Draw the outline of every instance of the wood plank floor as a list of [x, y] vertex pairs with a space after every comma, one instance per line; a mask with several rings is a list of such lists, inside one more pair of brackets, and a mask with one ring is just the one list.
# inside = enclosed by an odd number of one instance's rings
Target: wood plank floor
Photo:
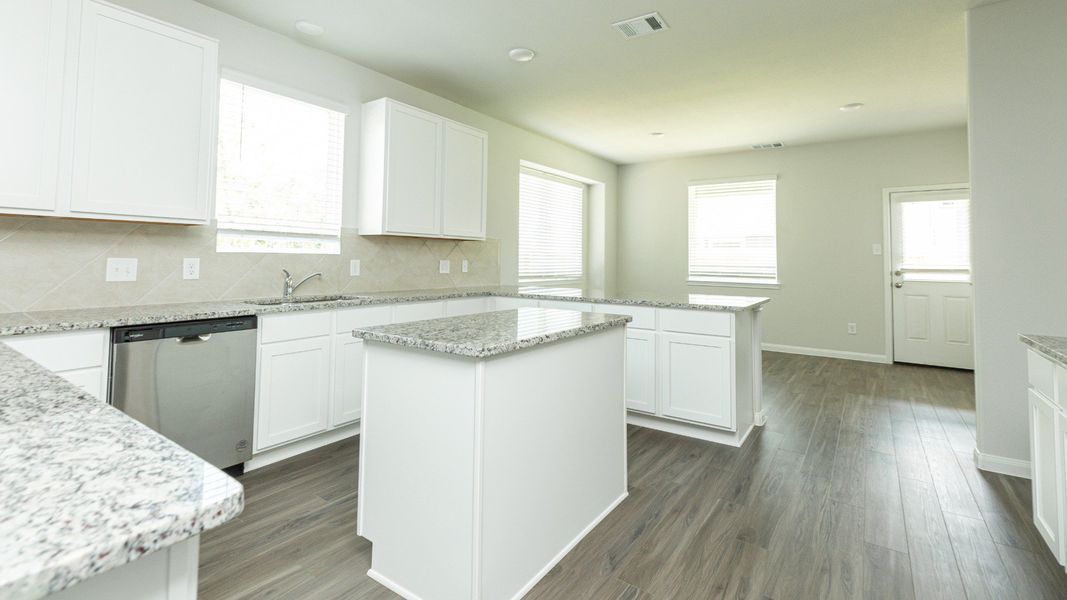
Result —
[[[841, 598], [916, 598], [1067, 599], [1067, 576], [1045, 548], [1031, 522], [1029, 481], [981, 472], [973, 464], [975, 422], [972, 375], [968, 372], [902, 365], [880, 365], [765, 352], [765, 402], [769, 422], [740, 450], [634, 427], [629, 432], [630, 496], [537, 585], [527, 598], [621, 600], [732, 598], [788, 599]], [[202, 536], [200, 597], [204, 599], [284, 598], [319, 599], [381, 599], [398, 597], [366, 577], [372, 546], [355, 534], [358, 442], [349, 440], [243, 475], [248, 506], [236, 520]]]

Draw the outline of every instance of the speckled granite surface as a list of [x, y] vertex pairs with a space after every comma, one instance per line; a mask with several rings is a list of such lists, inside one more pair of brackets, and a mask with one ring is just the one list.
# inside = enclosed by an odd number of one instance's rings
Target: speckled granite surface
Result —
[[0, 313], [0, 336], [110, 327], [213, 318], [339, 308], [366, 305], [424, 301], [466, 297], [497, 296], [579, 301], [612, 304], [734, 312], [755, 309], [769, 302], [769, 298], [694, 294], [679, 296], [652, 294], [606, 294], [600, 291], [575, 288], [541, 288], [506, 286], [387, 292], [345, 297], [339, 300], [291, 304], [256, 305], [240, 301], [225, 301], [179, 304], [168, 304], [51, 311]]
[[39, 598], [152, 552], [187, 539], [233, 518], [243, 510], [243, 488], [237, 481], [114, 408], [81, 392], [78, 388], [0, 342], [0, 598]]
[[521, 308], [514, 309], [356, 329], [352, 335], [367, 340], [475, 358], [487, 358], [539, 345], [584, 335], [624, 325], [633, 319], [628, 316], [554, 309]]
[[1029, 334], [1021, 334], [1019, 337], [1022, 342], [1036, 351], [1062, 366], [1067, 368], [1067, 338], [1063, 337], [1035, 335]]

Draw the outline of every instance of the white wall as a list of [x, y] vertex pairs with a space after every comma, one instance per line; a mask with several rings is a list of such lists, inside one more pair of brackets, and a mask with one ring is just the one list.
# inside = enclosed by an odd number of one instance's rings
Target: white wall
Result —
[[985, 455], [1021, 460], [1029, 459], [1025, 354], [1016, 336], [1022, 332], [1067, 336], [1067, 93], [1067, 3], [1062, 0], [1008, 0], [970, 10], [968, 17], [970, 122], [969, 127], [973, 204], [976, 313], [976, 339], [977, 449]]
[[[488, 235], [500, 240], [501, 281], [512, 284], [517, 277], [518, 169], [520, 160], [526, 160], [573, 173], [605, 183], [605, 218], [610, 225], [615, 219], [616, 197], [615, 186], [616, 168], [614, 164], [573, 148], [474, 111], [334, 55], [315, 49], [190, 0], [112, 0], [120, 5], [220, 40], [220, 62], [223, 68], [229, 68], [343, 103], [349, 107], [345, 164], [344, 222], [346, 226], [356, 226], [356, 216], [360, 106], [364, 102], [387, 96], [488, 131], [490, 135]], [[599, 238], [603, 244], [598, 255], [604, 257], [601, 276], [610, 284], [614, 276], [615, 239], [609, 226], [609, 235]]]
[[[767, 296], [774, 299], [765, 310], [764, 339], [766, 343], [861, 354], [868, 358], [885, 357], [883, 257], [872, 255], [871, 244], [883, 242], [883, 187], [967, 182], [968, 177], [966, 132], [963, 127], [914, 134], [793, 147], [777, 150], [716, 154], [621, 166], [619, 174], [620, 199], [618, 276], [620, 289], [633, 292], [717, 293]], [[692, 180], [778, 174], [777, 224], [780, 289], [687, 286], [687, 183]], [[847, 335], [847, 322], [857, 323], [858, 335]]]

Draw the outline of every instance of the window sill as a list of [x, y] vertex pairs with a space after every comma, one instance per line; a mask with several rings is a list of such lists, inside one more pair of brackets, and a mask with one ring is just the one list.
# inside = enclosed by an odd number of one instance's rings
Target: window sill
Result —
[[769, 281], [717, 280], [693, 279], [688, 279], [687, 284], [691, 286], [720, 287], [754, 288], [761, 289], [780, 289], [781, 285], [779, 281]]

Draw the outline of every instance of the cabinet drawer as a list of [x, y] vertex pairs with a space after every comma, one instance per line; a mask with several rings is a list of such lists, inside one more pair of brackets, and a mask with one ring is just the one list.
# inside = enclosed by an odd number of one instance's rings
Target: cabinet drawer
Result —
[[574, 301], [544, 300], [539, 300], [539, 308], [569, 310], [587, 312], [593, 312], [593, 305], [590, 303], [586, 303]]
[[260, 317], [261, 343], [270, 343], [328, 335], [331, 333], [331, 313], [327, 311], [317, 311]]
[[491, 305], [490, 298], [484, 297], [475, 297], [473, 298], [460, 298], [447, 300], [445, 310], [446, 316], [455, 316], [475, 314], [489, 311]]
[[398, 304], [393, 307], [393, 314], [394, 322], [399, 323], [440, 318], [444, 316], [444, 309], [445, 301], [436, 301], [432, 302], [420, 302], [404, 304]]
[[659, 326], [662, 330], [675, 332], [722, 336], [731, 336], [733, 332], [733, 315], [728, 313], [687, 310], [659, 309]]
[[1030, 386], [1037, 391], [1050, 400], [1054, 400], [1054, 366], [1052, 362], [1032, 350], [1027, 350], [1027, 357], [1028, 377]]
[[595, 309], [597, 313], [628, 315], [634, 319], [628, 326], [632, 328], [654, 330], [656, 327], [655, 308], [612, 304], [596, 304]]
[[337, 333], [349, 333], [357, 327], [365, 327], [390, 324], [392, 320], [392, 307], [387, 305], [381, 306], [371, 306], [340, 310], [336, 311], [335, 329]]
[[52, 371], [65, 371], [105, 366], [108, 336], [106, 330], [90, 330], [56, 334], [44, 334], [4, 338], [4, 342], [14, 349]]
[[494, 311], [515, 309], [529, 307], [534, 308], [538, 307], [538, 301], [534, 299], [515, 297], [493, 297], [490, 305]]

